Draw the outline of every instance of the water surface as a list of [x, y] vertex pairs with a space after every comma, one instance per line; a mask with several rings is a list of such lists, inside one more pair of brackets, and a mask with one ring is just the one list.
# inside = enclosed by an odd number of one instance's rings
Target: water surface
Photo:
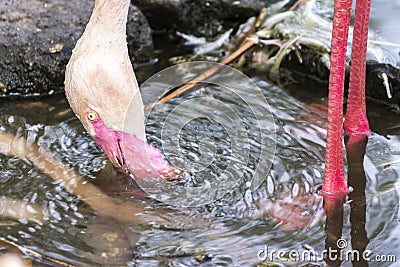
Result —
[[[0, 131], [23, 137], [47, 151], [72, 168], [89, 182], [93, 183], [109, 195], [133, 206], [144, 206], [141, 219], [136, 222], [121, 220], [96, 212], [52, 178], [44, 174], [29, 162], [10, 156], [0, 155], [0, 196], [44, 207], [45, 222], [37, 223], [15, 218], [1, 218], [0, 236], [44, 255], [80, 266], [255, 266], [261, 263], [259, 252], [267, 246], [269, 250], [283, 250], [287, 255], [269, 266], [310, 266], [308, 262], [287, 262], [289, 250], [321, 252], [325, 247], [325, 224], [320, 197], [316, 194], [321, 187], [323, 176], [326, 133], [326, 110], [314, 104], [326, 105], [326, 97], [314, 96], [306, 88], [298, 88], [299, 92], [295, 97], [283, 89], [269, 84], [264, 77], [250, 77], [262, 91], [270, 106], [276, 128], [276, 153], [264, 183], [254, 193], [247, 182], [256, 164], [261, 149], [256, 119], [251, 112], [251, 103], [243, 104], [225, 88], [207, 84], [201, 90], [172, 101], [153, 111], [147, 122], [147, 139], [155, 146], [162, 147], [164, 140], [158, 130], [164, 126], [166, 116], [177, 104], [200, 96], [232, 104], [242, 120], [248, 135], [242, 142], [250, 154], [242, 180], [218, 201], [195, 207], [173, 207], [147, 197], [132, 180], [114, 171], [102, 151], [86, 133], [80, 123], [69, 109], [64, 96], [40, 97], [33, 99], [1, 99], [0, 118]], [[367, 246], [376, 255], [394, 255], [400, 261], [399, 189], [400, 151], [399, 115], [377, 104], [369, 103], [368, 112], [373, 132], [368, 144], [365, 170], [367, 175], [365, 228], [369, 239]], [[187, 122], [179, 131], [180, 151], [165, 153], [171, 161], [186, 165], [194, 178], [187, 186], [193, 186], [215, 179], [232, 160], [241, 156], [232, 154], [229, 135], [222, 125], [206, 118], [199, 118]], [[399, 28], [382, 20], [379, 12], [372, 12], [372, 25], [377, 32], [390, 41], [397, 42], [391, 33]], [[351, 243], [350, 203], [344, 205], [343, 239]], [[399, 4], [394, 1], [381, 1], [382, 6], [374, 6], [374, 11], [384, 7], [389, 19]], [[203, 109], [199, 104], [185, 109], [181, 118], [190, 117], [198, 109]], [[396, 263], [371, 262], [369, 266], [396, 266]], [[330, 15], [328, 8], [321, 4], [321, 14]], [[313, 266], [324, 266], [324, 262], [316, 261]], [[209, 159], [209, 165], [198, 159]], [[344, 262], [343, 266], [351, 266], [351, 262]], [[143, 96], [150, 95], [152, 91], [146, 91]], [[45, 263], [35, 263], [41, 267]]]

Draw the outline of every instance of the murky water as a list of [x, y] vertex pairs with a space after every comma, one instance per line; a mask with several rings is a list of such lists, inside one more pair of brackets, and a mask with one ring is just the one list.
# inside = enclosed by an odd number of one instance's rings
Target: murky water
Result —
[[[249, 159], [240, 181], [217, 201], [195, 207], [172, 207], [146, 196], [134, 182], [113, 170], [101, 150], [87, 134], [69, 109], [63, 96], [30, 100], [2, 99], [0, 111], [0, 130], [26, 139], [28, 143], [37, 144], [41, 150], [49, 151], [61, 161], [109, 195], [127, 205], [141, 207], [142, 213], [136, 220], [128, 220], [99, 213], [60, 184], [60, 180], [52, 178], [27, 161], [0, 153], [0, 206], [7, 199], [22, 200], [44, 216], [42, 222], [30, 221], [17, 215], [1, 219], [0, 237], [52, 258], [80, 266], [254, 266], [261, 263], [267, 246], [269, 252], [282, 250], [283, 254], [273, 265], [266, 258], [264, 266], [311, 266], [307, 261], [298, 262], [289, 260], [290, 251], [322, 253], [325, 247], [325, 219], [323, 215], [321, 199], [316, 193], [322, 184], [324, 166], [326, 111], [316, 104], [325, 104], [326, 98], [312, 97], [305, 91], [301, 101], [279, 88], [271, 85], [259, 77], [252, 77], [269, 103], [276, 127], [276, 149], [271, 168], [263, 184], [252, 193], [248, 182], [259, 158], [261, 146], [259, 140], [258, 118], [252, 115], [250, 107], [257, 104], [257, 99], [245, 105], [223, 88], [207, 84], [203, 89], [164, 105], [153, 111], [147, 122], [147, 132], [150, 143], [159, 147], [167, 144], [159, 129], [165, 125], [166, 115], [181, 102], [201, 96], [208, 100], [219, 100], [232, 105], [243, 121], [247, 135], [240, 144], [249, 152]], [[370, 102], [369, 111], [373, 133], [368, 143], [365, 169], [367, 176], [365, 225], [368, 238], [367, 248], [373, 251], [371, 258], [377, 255], [386, 256], [394, 255], [400, 261], [399, 187], [400, 165], [400, 134], [398, 130], [398, 115]], [[200, 116], [183, 124], [174, 120], [168, 125], [179, 132], [179, 151], [165, 151], [170, 161], [187, 167], [193, 179], [177, 186], [197, 186], [217, 179], [231, 161], [243, 156], [233, 154], [228, 131], [221, 124]], [[352, 224], [350, 220], [350, 203], [345, 203], [344, 214], [343, 238], [350, 245]], [[182, 118], [190, 118], [205, 102], [200, 102], [190, 108], [182, 108]], [[396, 266], [396, 262], [370, 262], [370, 266]], [[38, 266], [48, 265], [59, 266], [49, 262], [36, 262]], [[317, 260], [312, 266], [323, 266], [324, 262]], [[144, 100], [151, 96], [151, 91], [145, 91]], [[320, 11], [328, 16], [328, 9]], [[343, 266], [350, 266], [351, 262], [344, 262]]]

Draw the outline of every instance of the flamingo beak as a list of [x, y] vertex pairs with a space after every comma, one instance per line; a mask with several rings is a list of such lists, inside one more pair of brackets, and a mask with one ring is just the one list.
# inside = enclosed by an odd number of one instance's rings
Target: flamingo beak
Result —
[[169, 164], [163, 157], [161, 151], [135, 136], [125, 132], [114, 130], [106, 125], [95, 111], [89, 111], [86, 115], [94, 130], [94, 138], [96, 142], [104, 151], [115, 167], [126, 173], [131, 174], [140, 179], [161, 177], [169, 180], [176, 179], [183, 172]]
[[121, 169], [125, 172], [127, 172], [126, 163], [122, 150], [122, 140], [116, 136], [112, 129], [111, 131], [110, 130], [107, 135], [101, 134], [103, 135], [96, 134], [94, 137], [97, 144], [103, 149], [107, 156], [116, 168]]

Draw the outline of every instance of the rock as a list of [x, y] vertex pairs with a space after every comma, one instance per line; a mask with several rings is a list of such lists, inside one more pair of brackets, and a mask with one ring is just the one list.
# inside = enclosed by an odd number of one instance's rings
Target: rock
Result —
[[[65, 68], [76, 42], [83, 32], [92, 10], [94, 4], [94, 0], [0, 0], [0, 95], [15, 95], [50, 94], [64, 91], [64, 76]], [[127, 27], [130, 56], [137, 62], [150, 59], [153, 47], [151, 32], [146, 19], [143, 15], [135, 6], [131, 5]]]
[[[367, 97], [381, 103], [384, 103], [399, 113], [400, 107], [400, 70], [397, 66], [393, 66], [389, 64], [377, 62], [378, 61], [367, 61], [366, 68], [367, 77], [366, 78], [366, 87]], [[387, 83], [388, 88], [385, 88], [385, 83]], [[389, 98], [387, 90], [389, 90], [390, 97]], [[385, 73], [386, 77], [383, 76]]]
[[263, 7], [267, 7], [283, 0], [211, 0], [203, 1], [181, 0], [136, 0], [135, 4], [145, 15], [149, 21], [151, 27], [155, 29], [174, 29], [178, 31], [198, 36], [212, 37], [227, 30], [229, 28], [236, 27], [250, 17], [258, 14]]
[[[308, 92], [315, 96], [326, 97], [328, 93], [329, 71], [329, 56], [306, 46], [298, 46], [297, 50], [290, 51], [282, 61], [278, 74], [271, 81], [278, 84], [286, 86], [290, 92], [294, 95], [299, 92], [298, 88], [314, 88]], [[380, 60], [368, 60], [366, 63], [366, 81], [365, 85], [366, 95], [368, 99], [378, 103], [383, 104], [392, 110], [398, 113], [400, 109], [400, 69], [388, 63], [381, 63]], [[350, 63], [347, 62], [345, 77], [345, 95], [347, 95], [350, 73]], [[290, 88], [289, 84], [295, 85]], [[304, 96], [304, 92], [300, 93]], [[302, 59], [300, 63], [299, 58]]]

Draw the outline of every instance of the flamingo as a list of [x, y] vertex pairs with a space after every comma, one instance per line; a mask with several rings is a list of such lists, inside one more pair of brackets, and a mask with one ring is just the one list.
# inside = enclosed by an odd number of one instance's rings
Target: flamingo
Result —
[[[154, 176], [161, 176], [171, 180], [181, 172], [164, 160], [160, 151], [146, 143], [144, 124], [144, 112], [142, 99], [131, 63], [129, 59], [126, 38], [126, 24], [130, 0], [96, 0], [91, 17], [82, 36], [78, 41], [66, 69], [65, 87], [66, 95], [71, 107], [87, 131], [103, 149], [113, 164], [118, 168], [139, 178]], [[341, 196], [349, 193], [344, 175], [343, 146], [343, 128], [347, 138], [346, 146], [348, 154], [357, 152], [353, 147], [362, 140], [367, 139], [370, 134], [365, 105], [365, 66], [368, 24], [371, 0], [357, 0], [355, 13], [351, 71], [349, 92], [346, 116], [343, 124], [343, 101], [345, 60], [352, 0], [335, 0], [331, 52], [331, 69], [329, 83], [328, 128], [324, 181], [322, 189], [323, 196]], [[133, 112], [129, 113], [129, 105], [134, 107]]]
[[362, 143], [366, 141], [370, 135], [370, 128], [366, 114], [365, 91], [366, 63], [366, 57], [369, 17], [371, 4], [371, 0], [357, 0], [355, 10], [350, 73], [350, 80], [346, 114], [343, 124], [343, 96], [346, 53], [348, 34], [352, 4], [352, 0], [335, 0], [334, 5], [334, 13], [331, 46], [331, 66], [329, 80], [327, 141], [324, 178], [322, 190], [323, 195], [329, 197], [344, 197], [349, 191], [344, 175], [343, 143], [343, 128], [345, 133], [347, 157], [360, 153], [365, 153], [365, 150], [360, 149]]
[[145, 178], [162, 177], [168, 179], [176, 178], [182, 172], [164, 160], [160, 150], [147, 144], [145, 135], [144, 120], [144, 109], [141, 96], [132, 65], [129, 58], [126, 37], [126, 25], [130, 0], [96, 0], [92, 14], [84, 32], [75, 47], [66, 68], [65, 81], [65, 90], [68, 101], [72, 109], [83, 125], [86, 130], [102, 148], [115, 167], [129, 174], [133, 174], [137, 178]]

